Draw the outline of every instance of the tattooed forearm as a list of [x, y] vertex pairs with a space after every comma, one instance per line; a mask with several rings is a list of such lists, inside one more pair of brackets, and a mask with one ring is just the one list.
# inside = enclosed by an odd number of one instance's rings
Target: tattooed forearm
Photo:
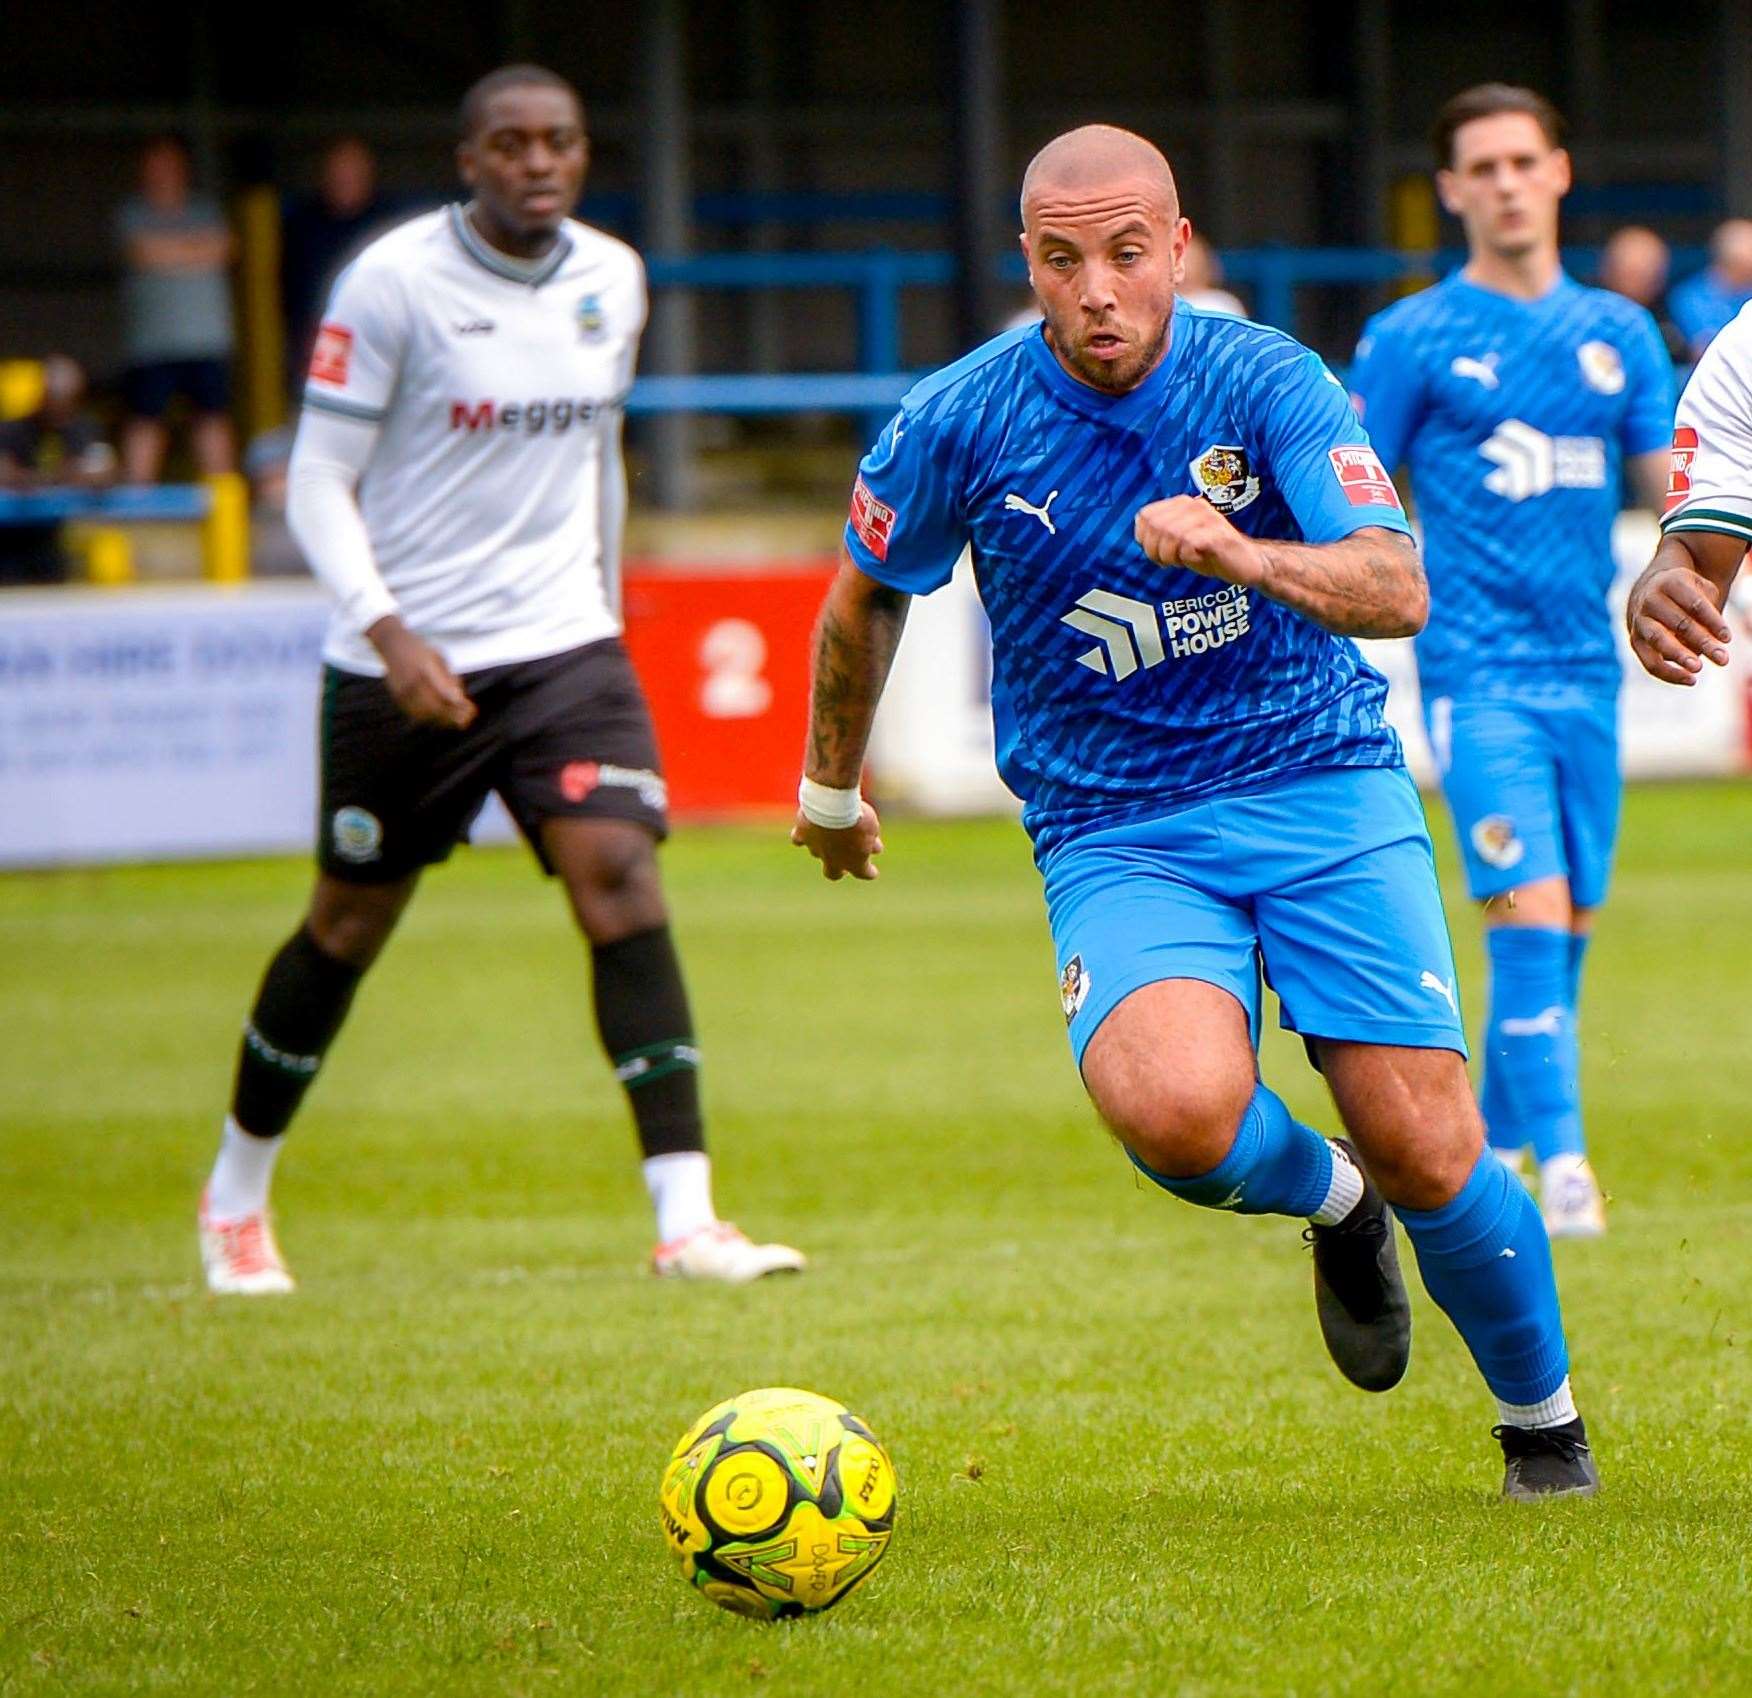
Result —
[[1428, 616], [1428, 586], [1414, 546], [1403, 534], [1371, 526], [1334, 545], [1262, 543], [1265, 568], [1260, 589], [1337, 635], [1402, 638], [1420, 632]]
[[903, 630], [910, 597], [875, 582], [849, 562], [843, 562], [818, 619], [814, 639], [811, 717], [805, 764], [806, 776], [819, 783], [845, 788], [858, 785], [873, 718]]

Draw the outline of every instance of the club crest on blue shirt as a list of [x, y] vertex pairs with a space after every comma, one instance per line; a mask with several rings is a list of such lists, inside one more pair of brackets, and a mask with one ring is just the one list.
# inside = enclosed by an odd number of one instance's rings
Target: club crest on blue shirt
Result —
[[1606, 395], [1616, 395], [1624, 390], [1626, 383], [1626, 375], [1621, 356], [1613, 344], [1600, 340], [1591, 340], [1580, 345], [1576, 353], [1585, 380], [1596, 392]]
[[1520, 863], [1525, 854], [1525, 844], [1518, 836], [1514, 820], [1505, 814], [1492, 814], [1479, 819], [1471, 829], [1470, 835], [1474, 849], [1487, 865], [1500, 870], [1508, 870]]
[[577, 309], [577, 319], [581, 339], [590, 342], [601, 341], [607, 334], [607, 317], [599, 294], [592, 293], [582, 296]]
[[1073, 957], [1063, 970], [1060, 982], [1061, 1004], [1066, 1022], [1070, 1023], [1085, 1004], [1090, 988], [1090, 978], [1084, 967], [1082, 958], [1079, 953]]
[[1260, 492], [1260, 479], [1253, 474], [1246, 451], [1239, 445], [1212, 444], [1190, 463], [1190, 470], [1200, 492], [1217, 512], [1227, 516], [1243, 509], [1256, 499]]

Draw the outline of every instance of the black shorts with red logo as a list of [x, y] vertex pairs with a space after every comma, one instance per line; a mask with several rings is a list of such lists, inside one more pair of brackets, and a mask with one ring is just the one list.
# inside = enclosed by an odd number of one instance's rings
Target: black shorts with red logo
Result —
[[667, 834], [666, 794], [649, 708], [622, 643], [613, 637], [559, 654], [464, 674], [462, 682], [478, 710], [472, 725], [461, 731], [414, 723], [397, 707], [383, 679], [325, 668], [321, 723], [322, 780], [318, 859], [324, 872], [353, 883], [390, 883], [446, 858], [468, 832], [490, 793], [497, 793], [549, 872], [540, 837], [541, 822], [555, 817], [618, 818], [646, 826], [659, 840]]

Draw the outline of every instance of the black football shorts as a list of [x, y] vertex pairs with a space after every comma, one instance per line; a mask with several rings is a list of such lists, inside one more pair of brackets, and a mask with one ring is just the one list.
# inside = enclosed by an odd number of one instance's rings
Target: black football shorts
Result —
[[391, 883], [444, 859], [468, 832], [490, 793], [497, 792], [549, 872], [538, 831], [543, 820], [558, 817], [612, 818], [638, 822], [660, 839], [667, 834], [666, 792], [649, 710], [623, 645], [614, 637], [559, 654], [464, 674], [462, 681], [478, 712], [464, 731], [414, 723], [397, 707], [383, 679], [325, 668], [320, 732], [322, 772], [318, 859], [323, 871], [351, 883]]

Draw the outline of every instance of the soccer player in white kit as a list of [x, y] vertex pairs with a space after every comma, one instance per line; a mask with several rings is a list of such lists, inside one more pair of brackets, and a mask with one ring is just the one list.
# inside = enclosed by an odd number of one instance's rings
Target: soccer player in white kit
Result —
[[283, 1133], [425, 866], [445, 860], [492, 791], [500, 794], [546, 870], [562, 879], [592, 956], [597, 1029], [634, 1113], [657, 1224], [656, 1273], [739, 1282], [804, 1265], [791, 1247], [756, 1243], [715, 1215], [701, 1121], [694, 1036], [654, 853], [667, 829], [664, 785], [647, 705], [621, 643], [616, 576], [626, 495], [619, 437], [646, 307], [642, 263], [628, 246], [571, 218], [588, 158], [580, 99], [562, 78], [533, 66], [510, 66], [485, 76], [464, 98], [458, 166], [472, 199], [405, 223], [368, 246], [338, 280], [318, 338], [290, 469], [289, 520], [302, 550], [337, 602], [325, 644], [319, 874], [307, 915], [271, 962], [245, 1029], [232, 1104], [198, 1220], [203, 1261], [213, 1291], [260, 1295], [294, 1288], [268, 1221], [268, 1185]]
[[1637, 659], [1653, 677], [1679, 685], [1692, 686], [1705, 661], [1726, 666], [1732, 629], [1723, 615], [1730, 590], [1752, 540], [1752, 306], [1747, 306], [1711, 343], [1688, 380], [1678, 404], [1661, 541], [1653, 560], [1630, 591], [1626, 614], [1628, 634]]

